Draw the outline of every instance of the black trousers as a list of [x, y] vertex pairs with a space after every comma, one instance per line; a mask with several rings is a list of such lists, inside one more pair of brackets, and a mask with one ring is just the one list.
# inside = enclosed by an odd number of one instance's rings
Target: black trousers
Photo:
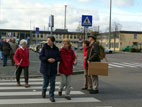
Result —
[[[30, 67], [26, 66], [28, 67], [21, 67], [21, 66], [17, 69], [16, 74], [16, 79], [19, 84], [20, 82], [20, 78], [22, 71], [23, 68], [24, 72], [25, 83], [28, 84], [29, 75], [29, 71], [28, 68]], [[16, 68], [17, 68], [17, 67], [16, 66]]]

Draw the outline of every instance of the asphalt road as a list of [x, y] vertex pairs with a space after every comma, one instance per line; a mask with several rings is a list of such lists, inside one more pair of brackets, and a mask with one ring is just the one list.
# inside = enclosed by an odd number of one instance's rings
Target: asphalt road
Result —
[[[54, 107], [79, 107], [77, 106], [84, 107], [142, 107], [142, 76], [142, 54], [140, 53], [121, 53], [117, 54], [111, 54], [107, 55], [107, 59], [108, 59], [110, 65], [109, 68], [109, 76], [100, 76], [99, 79], [99, 89], [100, 93], [98, 94], [93, 95], [88, 93], [88, 91], [82, 91], [81, 88], [83, 84], [84, 79], [83, 78], [83, 74], [75, 75], [72, 76], [72, 100], [67, 102], [64, 98], [64, 96], [60, 97], [57, 95], [55, 96], [56, 100], [56, 103], [50, 103], [48, 97], [47, 98], [43, 100], [41, 97], [41, 92], [42, 82], [41, 78], [35, 78], [35, 80], [30, 79], [31, 88], [27, 89], [26, 90], [23, 86], [20, 88], [16, 87], [15, 84], [14, 80], [6, 80], [0, 81], [0, 107], [49, 107], [47, 106]], [[60, 79], [60, 76], [57, 76], [57, 83], [56, 88], [57, 86], [56, 93], [58, 90], [59, 83]], [[79, 58], [78, 60], [79, 62], [82, 58], [81, 53], [78, 53]], [[34, 57], [32, 61], [36, 60]], [[33, 68], [36, 69], [34, 66], [33, 64]], [[81, 67], [82, 63], [81, 65], [80, 63], [80, 69]], [[15, 104], [18, 102], [20, 104]]]

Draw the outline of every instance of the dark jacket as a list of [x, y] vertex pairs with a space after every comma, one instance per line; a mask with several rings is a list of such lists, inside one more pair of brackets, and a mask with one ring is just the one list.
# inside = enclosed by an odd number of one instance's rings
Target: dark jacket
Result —
[[2, 42], [1, 49], [3, 55], [9, 56], [10, 54], [11, 48], [9, 44], [9, 43], [6, 42]]
[[[93, 45], [92, 43], [88, 49], [87, 56], [86, 61], [87, 59], [86, 65], [88, 68], [88, 61], [93, 62], [100, 62], [99, 53], [100, 55], [99, 45], [97, 43], [93, 43]], [[92, 52], [91, 50], [92, 48]], [[91, 53], [90, 54], [90, 52], [91, 52]]]
[[[60, 53], [58, 48], [54, 45], [53, 44], [53, 48], [52, 48], [46, 43], [42, 49], [40, 53], [40, 56], [39, 57], [41, 61], [40, 71], [42, 74], [51, 75], [56, 75], [57, 73], [57, 62], [60, 61]], [[55, 60], [55, 62], [53, 63], [49, 63], [48, 60], [50, 58], [54, 58]]]

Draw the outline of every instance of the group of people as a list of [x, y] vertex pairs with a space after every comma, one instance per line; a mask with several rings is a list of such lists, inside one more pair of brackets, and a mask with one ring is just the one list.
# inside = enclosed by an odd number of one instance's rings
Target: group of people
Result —
[[[54, 95], [55, 88], [55, 84], [57, 72], [58, 71], [59, 71], [61, 78], [61, 83], [59, 87], [58, 94], [60, 96], [62, 96], [62, 92], [65, 86], [65, 97], [67, 100], [71, 100], [70, 91], [71, 93], [71, 77], [73, 70], [73, 65], [77, 64], [76, 63], [76, 56], [73, 50], [70, 42], [68, 39], [64, 39], [62, 48], [60, 50], [56, 47], [54, 43], [55, 39], [54, 37], [48, 37], [47, 43], [44, 46], [41, 52], [40, 53], [40, 58], [41, 62], [40, 71], [43, 75], [43, 82], [42, 93], [42, 97], [45, 98], [48, 85], [50, 84], [49, 97], [51, 102], [55, 102]], [[84, 75], [85, 80], [82, 90], [87, 90], [91, 93], [89, 94], [95, 94], [99, 93], [98, 85], [99, 87], [98, 76], [96, 75], [88, 75], [88, 64], [91, 62], [100, 62], [100, 48], [95, 36], [91, 35], [89, 37], [89, 41], [85, 41], [83, 42], [84, 52], [84, 66], [83, 64], [84, 70]], [[57, 66], [57, 62], [61, 62], [59, 64], [59, 68]], [[56, 69], [58, 68], [58, 70]]]
[[8, 42], [4, 36], [0, 42], [0, 59], [3, 60], [3, 65], [4, 67], [7, 66], [7, 61], [9, 57], [11, 59], [11, 63], [14, 67], [14, 62], [13, 57], [17, 48], [18, 48], [18, 46], [15, 40], [15, 38], [10, 38]]
[[[59, 50], [57, 46], [54, 44], [55, 40], [56, 39], [52, 36], [49, 36], [47, 39], [47, 43], [45, 43], [40, 53], [39, 58], [41, 62], [40, 69], [40, 71], [43, 76], [42, 96], [44, 98], [46, 98], [46, 93], [48, 85], [50, 85], [49, 94], [49, 98], [51, 102], [55, 102], [54, 92], [55, 90], [56, 76], [58, 71], [59, 71], [61, 79], [61, 83], [58, 90], [58, 95], [61, 96], [62, 96], [62, 92], [64, 89], [65, 87], [65, 99], [70, 100], [71, 100], [70, 91], [71, 93], [71, 77], [73, 70], [73, 65], [77, 64], [76, 61], [76, 57], [75, 53], [72, 49], [72, 46], [69, 40], [64, 38], [62, 48]], [[84, 71], [84, 78], [85, 80], [82, 90], [87, 90], [91, 93], [89, 94], [95, 94], [99, 93], [98, 84], [99, 86], [98, 77], [97, 75], [88, 75], [88, 64], [91, 62], [100, 62], [100, 56], [99, 58], [100, 50], [99, 45], [96, 41], [96, 37], [92, 35], [89, 36], [89, 41], [85, 40], [83, 43], [84, 51], [84, 65], [83, 63]], [[23, 68], [24, 71], [25, 85], [24, 85], [26, 88], [31, 86], [28, 84], [29, 76], [29, 63], [30, 65], [29, 58], [29, 50], [26, 45], [27, 45], [27, 41], [25, 40], [21, 40], [20, 42], [20, 46], [16, 49], [16, 45], [15, 48], [15, 53], [14, 50], [12, 56], [11, 56], [15, 63], [16, 69], [16, 76], [17, 86], [21, 86], [20, 81], [20, 76]], [[8, 54], [4, 54], [4, 48], [2, 48], [3, 56], [3, 60], [4, 60], [6, 55], [10, 55]], [[8, 44], [7, 42], [7, 47], [8, 47], [10, 51], [12, 48]], [[3, 45], [6, 45], [5, 40], [3, 40]], [[58, 61], [59, 63], [59, 68], [58, 65]]]

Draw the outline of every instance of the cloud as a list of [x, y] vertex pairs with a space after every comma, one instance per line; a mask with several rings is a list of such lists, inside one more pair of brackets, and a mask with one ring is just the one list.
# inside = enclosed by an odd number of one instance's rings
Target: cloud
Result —
[[[55, 21], [55, 28], [53, 29], [59, 28], [61, 28], [60, 29], [64, 27], [64, 4], [62, 3], [47, 4], [46, 2], [44, 3], [40, 2], [40, 0], [35, 2], [34, 0], [34, 2], [22, 0], [5, 0], [2, 3], [0, 18], [1, 25], [0, 28], [3, 29], [3, 28], [7, 29], [11, 28], [12, 29], [30, 29], [30, 19], [31, 21], [31, 28], [38, 27], [40, 27], [40, 30], [44, 30], [44, 26], [45, 27], [47, 31], [48, 27], [49, 17], [51, 14], [54, 15]], [[78, 7], [75, 7], [69, 4], [68, 3], [67, 12], [67, 28], [71, 31], [75, 31], [78, 25], [81, 21], [81, 16], [84, 15], [93, 15], [93, 26], [100, 26], [100, 30], [104, 32], [105, 31], [107, 31], [109, 24], [109, 9], [103, 11], [103, 9], [100, 10], [99, 8], [88, 8], [82, 9]], [[134, 30], [138, 30], [138, 26], [140, 29], [140, 24], [138, 23], [142, 23], [141, 19], [142, 15], [141, 16], [142, 13], [136, 12], [138, 13], [133, 13], [120, 9], [113, 8], [112, 13], [112, 22], [114, 21], [119, 22], [122, 26], [122, 30], [125, 29]], [[125, 3], [121, 3], [121, 5], [123, 4]], [[116, 2], [114, 0], [112, 1]], [[124, 2], [121, 0], [120, 0], [120, 1]], [[131, 1], [133, 0], [128, 0]], [[132, 24], [131, 26], [129, 25]]]
[[134, 5], [134, 0], [112, 0], [112, 1], [115, 6], [122, 7], [130, 6]]
[[76, 1], [83, 2], [90, 2], [92, 0], [78, 0]]

